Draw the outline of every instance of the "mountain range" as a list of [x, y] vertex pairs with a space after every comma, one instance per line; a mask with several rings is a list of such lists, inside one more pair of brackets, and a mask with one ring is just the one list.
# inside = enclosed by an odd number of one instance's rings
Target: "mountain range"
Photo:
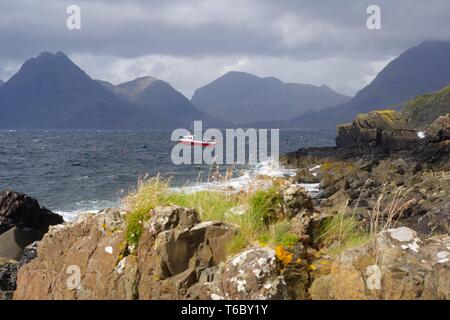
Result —
[[[409, 49], [393, 60], [365, 87], [352, 98], [339, 94], [325, 85], [315, 86], [306, 84], [286, 83], [274, 77], [263, 78], [244, 72], [229, 72], [196, 90], [190, 101], [167, 82], [149, 76], [116, 85], [102, 80], [94, 80], [61, 52], [53, 53], [45, 52], [26, 61], [17, 73], [4, 83], [0, 79], [0, 129], [154, 129], [190, 127], [193, 120], [204, 120], [204, 127], [232, 127], [233, 123], [243, 127], [262, 127], [314, 129], [333, 128], [338, 124], [350, 121], [358, 114], [378, 109], [393, 108], [400, 109], [409, 104], [409, 117], [420, 126], [437, 114], [448, 110], [448, 88], [439, 94], [408, 101], [421, 95], [436, 92], [450, 84], [450, 41], [427, 41]], [[436, 104], [437, 99], [445, 102]]]
[[226, 122], [214, 119], [195, 108], [187, 99], [165, 82], [155, 79], [140, 79], [116, 86], [94, 80], [76, 65], [62, 52], [53, 53], [45, 52], [36, 57], [27, 60], [16, 74], [0, 87], [0, 128], [5, 129], [143, 129], [189, 127], [193, 119], [204, 120], [206, 126], [225, 126]]
[[371, 83], [359, 91], [348, 103], [317, 112], [310, 112], [293, 119], [283, 126], [308, 129], [329, 128], [334, 128], [337, 124], [350, 121], [359, 113], [365, 113], [372, 110], [390, 108], [423, 94], [437, 91], [450, 84], [450, 41], [425, 41], [419, 45], [409, 49], [393, 60], [379, 73]]
[[208, 84], [196, 90], [191, 100], [194, 105], [215, 117], [231, 121], [238, 124], [247, 123], [255, 121], [288, 120], [307, 111], [316, 110], [316, 111], [347, 102], [351, 99], [336, 92], [324, 85], [319, 87], [307, 84], [285, 83], [274, 77], [261, 78], [250, 73], [231, 71]]

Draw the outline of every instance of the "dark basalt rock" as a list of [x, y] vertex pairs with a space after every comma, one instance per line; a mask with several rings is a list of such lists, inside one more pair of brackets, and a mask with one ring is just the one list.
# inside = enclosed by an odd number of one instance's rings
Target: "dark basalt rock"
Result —
[[429, 165], [436, 167], [440, 167], [445, 170], [450, 170], [450, 114], [445, 116], [441, 116], [428, 126], [425, 139], [426, 143], [418, 144], [413, 151], [413, 156], [422, 169]]
[[337, 127], [338, 135], [336, 139], [337, 151], [338, 158], [345, 159], [355, 157], [381, 158], [400, 151], [411, 150], [422, 141], [417, 137], [414, 129], [409, 126], [406, 120], [397, 112], [393, 110], [383, 110], [381, 111], [374, 111], [367, 114], [360, 114], [351, 123], [342, 125]]
[[21, 229], [48, 229], [49, 226], [59, 224], [64, 222], [62, 216], [58, 215], [43, 207], [41, 208], [37, 200], [24, 194], [8, 190], [0, 192], [0, 234], [14, 227]]
[[440, 142], [448, 140], [450, 140], [450, 114], [445, 115], [447, 116], [442, 116], [440, 117], [430, 124], [426, 131], [427, 135], [427, 140], [432, 143]]
[[326, 159], [333, 159], [336, 157], [337, 147], [312, 147], [310, 148], [301, 148], [296, 151], [290, 152], [282, 156], [280, 160], [285, 166], [292, 167], [302, 167], [310, 165], [314, 165]]

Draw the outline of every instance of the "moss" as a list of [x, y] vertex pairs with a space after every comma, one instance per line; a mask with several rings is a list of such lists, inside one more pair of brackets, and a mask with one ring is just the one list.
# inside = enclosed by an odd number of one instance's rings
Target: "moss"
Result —
[[379, 111], [374, 111], [379, 115], [380, 115], [382, 119], [392, 125], [394, 125], [399, 122], [402, 122], [400, 121], [398, 113], [394, 110], [377, 110]]

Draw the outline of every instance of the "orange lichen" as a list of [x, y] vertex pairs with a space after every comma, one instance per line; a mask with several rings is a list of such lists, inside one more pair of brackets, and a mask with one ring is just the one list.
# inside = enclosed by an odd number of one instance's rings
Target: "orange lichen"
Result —
[[278, 245], [277, 247], [276, 245], [275, 251], [276, 257], [277, 257], [279, 261], [281, 261], [283, 265], [287, 265], [292, 262], [293, 254], [286, 250], [283, 245]]

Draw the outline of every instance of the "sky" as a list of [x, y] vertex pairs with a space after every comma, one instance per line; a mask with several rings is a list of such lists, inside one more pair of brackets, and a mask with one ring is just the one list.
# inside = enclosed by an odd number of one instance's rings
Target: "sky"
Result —
[[[25, 60], [44, 51], [62, 51], [93, 78], [106, 80], [116, 84], [142, 76], [149, 75], [167, 81], [188, 97], [198, 88], [229, 71], [243, 71], [262, 76], [274, 76], [284, 81], [320, 85], [325, 84], [343, 94], [352, 95], [369, 83], [386, 64], [405, 50], [426, 40], [450, 40], [450, 0], [322, 0], [110, 0], [0, 0], [0, 79], [6, 80], [14, 74]], [[66, 11], [69, 5], [78, 5], [81, 11], [81, 30], [69, 30], [65, 22], [69, 17]], [[369, 30], [366, 25], [368, 5], [379, 5], [381, 12], [381, 29]]]

